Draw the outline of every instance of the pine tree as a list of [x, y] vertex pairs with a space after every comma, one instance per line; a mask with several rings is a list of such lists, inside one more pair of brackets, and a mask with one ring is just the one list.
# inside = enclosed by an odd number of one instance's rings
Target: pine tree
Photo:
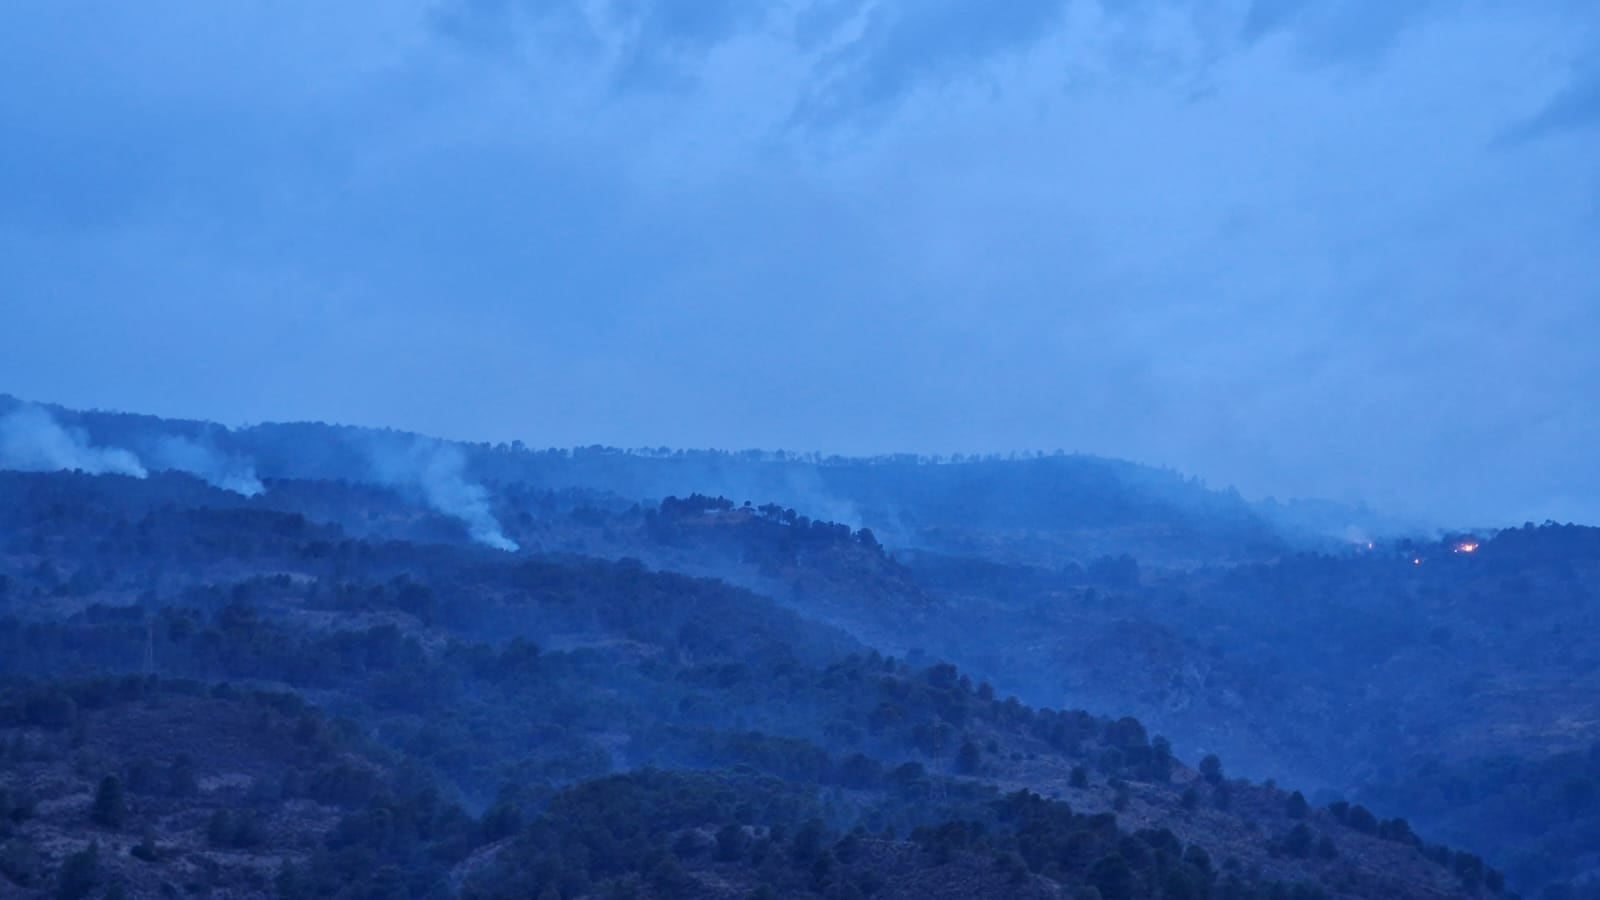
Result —
[[1286, 802], [1285, 812], [1291, 819], [1303, 819], [1309, 814], [1309, 805], [1301, 792], [1295, 791], [1290, 796]]
[[101, 781], [96, 792], [91, 813], [92, 821], [96, 824], [110, 828], [120, 828], [126, 820], [127, 809], [121, 781], [115, 775], [107, 775]]
[[88, 895], [99, 881], [98, 844], [93, 842], [88, 847], [67, 857], [60, 872], [57, 893], [58, 900], [80, 900]]

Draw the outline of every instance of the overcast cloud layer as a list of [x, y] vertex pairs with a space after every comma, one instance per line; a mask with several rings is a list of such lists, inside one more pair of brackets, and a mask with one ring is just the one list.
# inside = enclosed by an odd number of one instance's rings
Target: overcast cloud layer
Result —
[[1588, 0], [1259, 0], [1255, 2], [987, 0], [447, 0], [76, 3], [19, 0], [0, 13], [0, 389], [39, 400], [224, 420], [324, 419], [540, 445], [608, 444], [934, 452], [1067, 448], [1174, 466], [1254, 495], [1360, 497], [1392, 510], [1472, 523], [1600, 517], [1600, 80], [1600, 11]]

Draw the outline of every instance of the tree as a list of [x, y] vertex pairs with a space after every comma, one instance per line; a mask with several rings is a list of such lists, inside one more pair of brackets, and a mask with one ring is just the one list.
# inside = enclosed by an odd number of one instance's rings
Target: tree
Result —
[[277, 896], [286, 900], [294, 900], [303, 896], [309, 896], [311, 892], [308, 877], [297, 867], [292, 862], [284, 861], [274, 879], [274, 886], [277, 892]]
[[80, 900], [88, 895], [99, 881], [98, 852], [98, 842], [91, 842], [85, 849], [67, 856], [60, 873], [56, 895], [59, 900]]
[[840, 838], [835, 844], [833, 850], [834, 855], [840, 862], [848, 864], [854, 861], [860, 853], [861, 843], [860, 833], [853, 831]]
[[115, 775], [107, 775], [100, 782], [92, 805], [91, 818], [94, 823], [109, 828], [120, 828], [126, 820], [127, 810], [121, 781]]
[[480, 823], [482, 838], [485, 842], [491, 843], [517, 833], [522, 827], [522, 815], [519, 806], [511, 800], [504, 797], [485, 813]]
[[995, 868], [1005, 874], [1010, 884], [1019, 885], [1025, 883], [1029, 876], [1029, 870], [1026, 862], [1020, 854], [1014, 851], [1006, 851], [995, 855]]
[[1381, 822], [1378, 829], [1379, 836], [1385, 839], [1401, 843], [1414, 844], [1419, 842], [1411, 829], [1407, 820], [1403, 818], [1394, 818], [1396, 819]]
[[1309, 805], [1301, 792], [1295, 791], [1290, 796], [1286, 802], [1285, 810], [1287, 815], [1293, 819], [1303, 819], [1309, 814]]
[[1199, 772], [1210, 784], [1218, 784], [1224, 779], [1222, 764], [1219, 757], [1215, 754], [1208, 754], [1200, 761]]
[[145, 862], [157, 862], [160, 858], [160, 849], [156, 842], [154, 831], [147, 826], [142, 834], [140, 842], [132, 846], [129, 851], [133, 857]]
[[1146, 773], [1150, 780], [1160, 783], [1166, 783], [1170, 781], [1174, 761], [1170, 741], [1163, 736], [1159, 735], [1151, 739], [1150, 748], [1149, 764], [1146, 768]]
[[1103, 900], [1132, 900], [1137, 886], [1133, 870], [1122, 855], [1114, 853], [1100, 859], [1091, 867], [1088, 880], [1093, 887], [1098, 890]]
[[138, 759], [128, 765], [126, 772], [125, 789], [134, 794], [150, 794], [159, 792], [160, 776], [155, 763], [147, 757]]
[[1226, 810], [1231, 807], [1231, 790], [1228, 783], [1224, 782], [1217, 785], [1213, 793], [1213, 804], [1217, 809]]
[[1377, 821], [1375, 816], [1361, 805], [1355, 805], [1350, 808], [1345, 823], [1350, 827], [1365, 834], [1374, 834], [1377, 830]]
[[168, 784], [170, 793], [174, 796], [185, 797], [194, 795], [198, 790], [198, 785], [193, 758], [186, 753], [180, 753], [175, 759], [168, 772]]
[[825, 827], [821, 819], [810, 819], [799, 827], [792, 842], [791, 852], [797, 863], [808, 864], [820, 853], [825, 832]]
[[0, 845], [0, 875], [21, 886], [28, 887], [40, 876], [43, 868], [39, 853], [31, 841], [19, 838]]
[[1302, 859], [1309, 857], [1313, 849], [1315, 837], [1304, 822], [1295, 825], [1285, 837], [1282, 846], [1285, 853], [1292, 857]]
[[652, 887], [664, 894], [671, 896], [686, 895], [694, 883], [674, 856], [665, 853], [647, 874], [647, 880]]
[[230, 844], [233, 831], [233, 817], [227, 809], [217, 809], [209, 819], [207, 830], [207, 840], [209, 845], [214, 848], [227, 848]]
[[981, 767], [981, 751], [977, 744], [971, 740], [967, 740], [962, 745], [956, 758], [955, 767], [957, 773], [967, 775], [974, 775], [978, 773]]
[[53, 730], [65, 729], [76, 723], [78, 712], [77, 705], [69, 694], [59, 689], [53, 688], [28, 696], [24, 702], [23, 716], [25, 723]]
[[719, 861], [732, 862], [741, 859], [748, 851], [750, 841], [743, 828], [739, 824], [731, 823], [723, 826], [717, 833], [716, 838], [717, 851], [716, 856]]

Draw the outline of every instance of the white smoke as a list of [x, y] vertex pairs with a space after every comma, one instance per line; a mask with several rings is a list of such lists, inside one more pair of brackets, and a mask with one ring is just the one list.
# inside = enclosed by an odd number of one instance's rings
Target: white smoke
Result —
[[83, 431], [64, 429], [47, 410], [34, 406], [22, 406], [0, 418], [0, 468], [27, 471], [79, 470], [91, 474], [118, 474], [141, 478], [147, 477], [147, 470], [133, 453], [121, 448], [92, 446]]
[[158, 467], [182, 471], [195, 475], [215, 487], [251, 497], [261, 494], [265, 487], [256, 474], [253, 465], [249, 460], [226, 455], [211, 447], [181, 436], [162, 436], [151, 454], [152, 463]]
[[512, 552], [519, 549], [517, 544], [506, 536], [491, 510], [488, 492], [483, 486], [468, 479], [465, 473], [465, 456], [459, 448], [442, 442], [418, 438], [405, 445], [372, 447], [372, 454], [375, 471], [380, 480], [394, 487], [418, 491], [432, 509], [462, 521], [466, 525], [473, 540], [503, 551]]

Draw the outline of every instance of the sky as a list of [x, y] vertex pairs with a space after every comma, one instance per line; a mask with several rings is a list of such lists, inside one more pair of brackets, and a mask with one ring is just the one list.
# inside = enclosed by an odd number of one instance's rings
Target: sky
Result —
[[1172, 467], [1255, 497], [1361, 499], [1392, 512], [1474, 525], [1600, 518], [1600, 34], [1600, 8], [1587, 0], [1004, 0], [445, 0], [80, 3], [19, 0], [0, 6], [0, 390], [35, 400], [225, 421], [327, 420], [534, 445], [757, 447], [844, 453], [1075, 450]]

